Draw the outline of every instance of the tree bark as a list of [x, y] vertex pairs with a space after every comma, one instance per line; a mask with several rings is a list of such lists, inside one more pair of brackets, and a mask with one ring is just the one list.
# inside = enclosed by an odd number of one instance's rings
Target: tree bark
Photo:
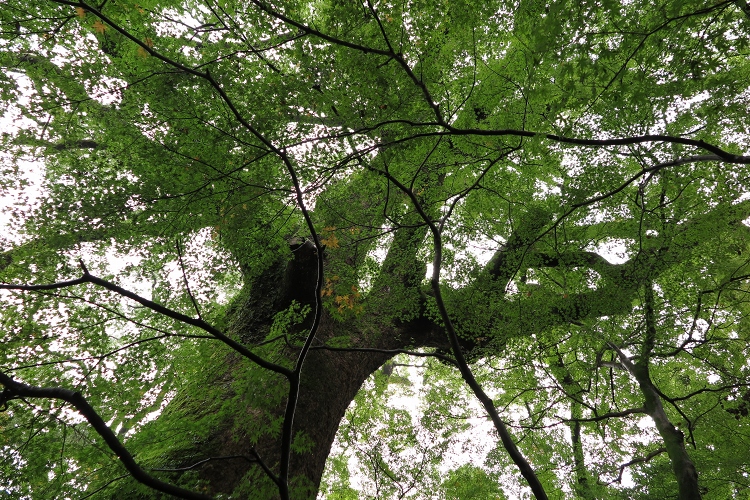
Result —
[[[292, 451], [290, 488], [293, 498], [315, 498], [332, 444], [343, 416], [365, 380], [376, 370], [396, 354], [395, 350], [430, 346], [448, 349], [449, 345], [441, 328], [430, 321], [421, 319], [401, 323], [392, 320], [382, 321], [374, 314], [366, 313], [343, 320], [334, 318], [324, 311], [314, 345], [305, 361], [301, 374], [301, 389], [295, 414], [293, 436], [308, 445], [304, 451]], [[243, 429], [249, 413], [261, 419], [264, 411], [283, 415], [283, 404], [264, 408], [256, 396], [286, 388], [286, 381], [279, 377], [269, 377], [269, 383], [247, 397], [247, 407], [229, 415], [230, 421], [219, 424], [204, 442], [193, 448], [196, 453], [182, 463], [183, 467], [214, 457], [238, 457], [224, 460], [208, 460], [199, 467], [199, 477], [208, 483], [211, 494], [236, 492], [264, 492], [262, 498], [275, 498], [277, 488], [262, 469], [256, 457], [273, 472], [277, 472], [281, 438], [279, 434], [265, 435], [255, 442]], [[294, 258], [288, 262], [282, 262], [246, 286], [253, 290], [244, 296], [242, 304], [230, 309], [230, 330], [233, 336], [247, 343], [260, 343], [268, 335], [275, 313], [284, 310], [294, 300], [301, 304], [309, 304], [311, 300], [310, 287], [314, 286], [313, 276], [307, 266], [313, 263], [307, 253], [313, 249], [302, 246], [294, 249]], [[219, 373], [205, 382], [206, 386], [222, 387], [226, 394], [218, 399], [238, 398], [233, 382], [243, 376], [243, 370], [258, 370], [246, 361], [231, 353], [228, 358], [221, 361]], [[329, 339], [344, 335], [349, 338], [351, 350], [330, 349], [325, 345]], [[298, 352], [291, 334], [289, 344], [278, 349], [291, 361]], [[191, 402], [191, 407], [216, 404], [209, 400], [203, 402]], [[177, 397], [174, 404], [182, 404], [182, 399]], [[358, 346], [368, 350], [357, 351]]]
[[685, 447], [683, 433], [672, 424], [663, 406], [661, 396], [650, 378], [649, 365], [651, 353], [656, 341], [656, 322], [654, 310], [654, 300], [653, 285], [649, 280], [645, 287], [645, 308], [646, 330], [642, 351], [636, 363], [631, 362], [629, 358], [616, 346], [610, 344], [617, 354], [621, 362], [628, 370], [637, 382], [645, 400], [644, 408], [646, 413], [651, 417], [664, 442], [678, 486], [678, 500], [700, 500], [702, 496], [699, 488], [697, 471]]
[[685, 447], [683, 433], [672, 424], [665, 411], [660, 396], [649, 375], [648, 370], [638, 365], [634, 365], [620, 349], [612, 346], [616, 350], [621, 361], [628, 369], [638, 383], [645, 400], [644, 408], [646, 413], [651, 417], [660, 435], [664, 441], [666, 449], [672, 465], [673, 472], [678, 484], [678, 500], [700, 500], [702, 497], [698, 483], [698, 476], [697, 471]]
[[[406, 225], [397, 230], [388, 253], [362, 311], [335, 318], [325, 310], [314, 343], [301, 371], [301, 387], [293, 428], [293, 446], [290, 483], [293, 498], [314, 498], [341, 419], [365, 380], [401, 349], [432, 347], [448, 352], [452, 349], [443, 328], [427, 317], [424, 310], [408, 313], [426, 299], [422, 285], [425, 269], [415, 258], [426, 230], [420, 225]], [[185, 457], [173, 456], [170, 463], [184, 467], [201, 464], [190, 469], [209, 485], [209, 493], [255, 493], [258, 498], [274, 498], [279, 493], [272, 474], [278, 474], [281, 437], [278, 432], [259, 434], [257, 427], [272, 428], [283, 413], [288, 384], [284, 378], [270, 373], [249, 386], [241, 384], [244, 377], [259, 370], [247, 360], [231, 353], [227, 359], [220, 359], [215, 373], [206, 379], [203, 386], [221, 389], [205, 396], [188, 394], [190, 408], [210, 408], [231, 398], [236, 404]], [[530, 246], [535, 226], [510, 239], [488, 264], [486, 276], [473, 285], [493, 304], [495, 316], [475, 301], [452, 301], [452, 314], [479, 320], [463, 329], [461, 348], [487, 347], [498, 328], [508, 335], [536, 333], [553, 325], [581, 321], [587, 318], [629, 310], [639, 280], [633, 277], [624, 288], [620, 279], [606, 279], [596, 290], [557, 297], [526, 297], [521, 308], [514, 299], [505, 297], [506, 284], [522, 266], [521, 253]], [[268, 341], [275, 315], [294, 301], [304, 306], [314, 304], [316, 248], [308, 242], [297, 242], [291, 246], [292, 260], [283, 259], [250, 282], [227, 313], [228, 334], [246, 346], [258, 346]], [[588, 252], [566, 259], [538, 258], [534, 265], [563, 267], [584, 262], [618, 276], [628, 273], [637, 262], [615, 265], [604, 263]], [[301, 338], [292, 331], [285, 339], [275, 339], [274, 362], [291, 364], [296, 357]], [[329, 264], [333, 270], [355, 257], [331, 248]], [[334, 338], [347, 338], [349, 351], [326, 349], [327, 341]], [[460, 304], [471, 304], [472, 311], [460, 311]], [[185, 398], [177, 397], [171, 406], [179, 406]], [[577, 486], [586, 491], [586, 479]], [[584, 466], [578, 454], [577, 468]], [[299, 332], [310, 326], [303, 322]], [[532, 220], [547, 220], [539, 215]]]

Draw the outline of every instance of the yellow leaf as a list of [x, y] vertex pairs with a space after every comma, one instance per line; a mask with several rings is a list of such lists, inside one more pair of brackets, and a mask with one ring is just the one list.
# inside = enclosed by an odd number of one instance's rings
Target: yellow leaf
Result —
[[340, 247], [339, 246], [339, 241], [335, 234], [329, 234], [331, 235], [327, 238], [323, 238], [320, 240], [322, 244], [331, 249]]
[[151, 48], [154, 46], [154, 42], [153, 41], [150, 37], [146, 37], [144, 40], [145, 45], [150, 48]]
[[321, 291], [321, 294], [323, 297], [328, 296], [332, 296], [334, 293], [334, 286], [333, 281], [337, 281], [338, 280], [338, 276], [334, 276], [334, 279], [326, 278], [324, 287]]
[[102, 34], [106, 31], [107, 27], [107, 26], [103, 24], [100, 20], [96, 20], [93, 25], [94, 30], [98, 33]]
[[149, 57], [150, 54], [144, 48], [139, 46], [137, 50], [138, 55], [145, 58], [148, 57]]
[[80, 7], [76, 7], [76, 14], [79, 18], [83, 18], [86, 16], [86, 12], [84, 8]]

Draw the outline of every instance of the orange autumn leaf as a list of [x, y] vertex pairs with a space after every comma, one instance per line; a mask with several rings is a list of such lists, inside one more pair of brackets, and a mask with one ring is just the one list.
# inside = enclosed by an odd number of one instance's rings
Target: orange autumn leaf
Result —
[[86, 10], [82, 7], [76, 7], [76, 13], [77, 17], [82, 18], [84, 18], [86, 15]]
[[343, 295], [341, 296], [337, 296], [333, 299], [338, 306], [337, 309], [339, 313], [343, 313], [347, 309], [351, 310], [355, 308], [355, 299], [350, 295]]
[[94, 30], [98, 33], [102, 34], [106, 31], [107, 27], [107, 26], [103, 24], [100, 20], [96, 20], [93, 25]]
[[154, 42], [153, 41], [150, 37], [146, 37], [144, 40], [145, 45], [150, 48], [151, 48], [154, 46]]
[[323, 297], [328, 296], [333, 296], [334, 292], [334, 285], [339, 279], [338, 275], [331, 278], [326, 278], [325, 285], [321, 291], [321, 294]]
[[150, 54], [144, 48], [139, 46], [137, 50], [138, 55], [145, 58], [150, 56]]

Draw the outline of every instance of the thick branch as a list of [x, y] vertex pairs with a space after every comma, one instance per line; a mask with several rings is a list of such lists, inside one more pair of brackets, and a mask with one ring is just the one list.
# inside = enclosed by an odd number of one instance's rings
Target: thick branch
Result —
[[543, 137], [554, 142], [590, 147], [624, 146], [648, 143], [663, 143], [687, 145], [712, 153], [716, 157], [699, 157], [701, 161], [722, 161], [737, 164], [750, 164], [750, 156], [733, 154], [705, 141], [682, 137], [657, 134], [606, 139], [588, 139], [541, 133], [537, 132], [511, 129], [488, 130], [480, 129], [458, 129], [451, 126], [445, 126], [449, 133], [460, 135], [501, 136], [534, 137]]
[[447, 310], [440, 287], [440, 277], [443, 250], [441, 232], [432, 220], [424, 211], [415, 193], [389, 174], [384, 173], [388, 179], [410, 198], [413, 205], [423, 220], [427, 224], [432, 235], [434, 252], [432, 276], [430, 282], [435, 301], [456, 359], [456, 363], [463, 378], [492, 420], [495, 427], [507, 452], [529, 484], [535, 497], [539, 500], [544, 500], [548, 498], [544, 489], [534, 470], [517, 447], [505, 424], [500, 417], [491, 398], [484, 391], [474, 376], [462, 351], [459, 339]]
[[[698, 485], [698, 475], [694, 465], [687, 452], [684, 445], [684, 436], [682, 432], [675, 428], [669, 419], [663, 406], [659, 393], [650, 378], [647, 363], [643, 359], [639, 359], [638, 364], [633, 364], [629, 358], [615, 344], [609, 343], [610, 347], [616, 352], [621, 362], [628, 370], [638, 383], [645, 400], [644, 410], [652, 418], [659, 433], [664, 441], [678, 485], [678, 499], [683, 500], [698, 500], [702, 498]], [[648, 330], [652, 326], [646, 326]]]
[[565, 364], [561, 354], [558, 350], [555, 356], [548, 361], [550, 371], [570, 400], [570, 419], [566, 422], [569, 426], [571, 435], [571, 443], [573, 450], [573, 456], [575, 480], [574, 487], [579, 497], [585, 500], [594, 500], [594, 494], [591, 489], [591, 479], [590, 474], [585, 464], [585, 456], [581, 434], [581, 421], [583, 406], [582, 400], [585, 390], [575, 379]]
[[569, 251], [557, 254], [549, 254], [538, 252], [532, 253], [529, 257], [530, 266], [558, 268], [563, 268], [568, 269], [578, 267], [587, 267], [597, 272], [604, 277], [613, 277], [619, 274], [620, 265], [612, 264], [596, 252], [586, 251]]
[[519, 270], [522, 262], [529, 251], [531, 245], [536, 241], [540, 234], [551, 220], [550, 214], [542, 209], [531, 209], [522, 216], [521, 220], [506, 242], [493, 256], [487, 265], [490, 275], [505, 288], [508, 283]]

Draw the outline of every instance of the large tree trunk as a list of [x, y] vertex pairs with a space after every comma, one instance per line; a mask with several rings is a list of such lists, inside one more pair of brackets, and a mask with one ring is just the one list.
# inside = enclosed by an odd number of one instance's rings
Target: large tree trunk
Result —
[[[304, 363], [301, 376], [301, 388], [294, 421], [294, 437], [307, 445], [303, 451], [292, 449], [290, 483], [293, 498], [315, 498], [329, 453], [341, 420], [365, 380], [395, 354], [392, 350], [425, 346], [448, 348], [448, 343], [441, 328], [428, 320], [418, 319], [407, 323], [383, 322], [373, 315], [365, 313], [347, 320], [335, 319], [325, 311], [315, 341]], [[234, 382], [246, 375], [243, 371], [260, 369], [232, 352], [219, 363], [220, 368], [210, 376], [204, 385], [224, 388], [220, 400], [239, 399], [245, 402], [228, 414], [227, 421], [214, 426], [207, 438], [192, 448], [189, 459], [171, 458], [183, 467], [214, 457], [235, 457], [207, 461], [199, 467], [199, 477], [209, 483], [209, 493], [253, 492], [259, 498], [274, 498], [278, 488], [269, 479], [255, 459], [259, 457], [274, 473], [278, 473], [281, 445], [280, 431], [254, 440], [252, 432], [242, 429], [255, 419], [266, 419], [262, 425], [268, 425], [268, 418], [282, 418], [286, 402], [285, 398], [264, 401], [263, 395], [286, 394], [287, 380], [269, 373], [263, 387], [254, 387], [253, 394], [238, 394]], [[275, 314], [289, 306], [292, 300], [309, 305], [313, 300], [311, 293], [315, 277], [310, 271], [313, 248], [303, 245], [294, 249], [294, 260], [280, 263], [249, 284], [251, 290], [229, 313], [232, 333], [247, 344], [256, 344], [266, 338]], [[368, 348], [364, 351], [323, 348], [329, 339], [345, 335], [350, 340], [349, 349]], [[192, 401], [189, 406], [194, 408], [217, 407], [216, 394], [213, 390], [210, 401]], [[292, 361], [300, 351], [288, 346], [280, 349], [282, 355]], [[184, 405], [184, 399], [177, 396], [174, 404]], [[305, 334], [307, 325], [302, 323], [300, 333]]]

